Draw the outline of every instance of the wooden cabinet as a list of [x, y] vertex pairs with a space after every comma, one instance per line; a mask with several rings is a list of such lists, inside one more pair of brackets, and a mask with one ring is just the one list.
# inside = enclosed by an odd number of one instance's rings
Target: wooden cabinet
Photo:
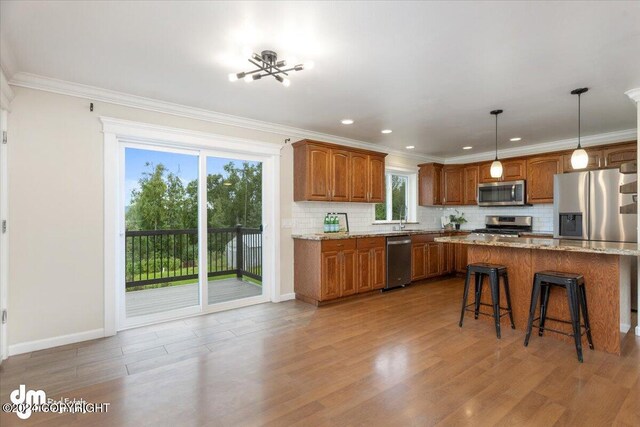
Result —
[[351, 201], [356, 202], [366, 202], [368, 199], [368, 171], [369, 159], [367, 154], [359, 153], [351, 153], [350, 160], [351, 177], [350, 182], [351, 187], [350, 190]]
[[385, 246], [386, 242], [384, 237], [377, 237], [375, 238], [367, 238], [357, 239], [357, 255], [358, 265], [357, 292], [359, 293], [382, 288], [386, 285], [386, 251]]
[[331, 149], [330, 152], [330, 200], [335, 201], [349, 201], [350, 197], [350, 181], [351, 177], [350, 152], [348, 151], [336, 149]]
[[414, 281], [424, 279], [426, 276], [426, 243], [412, 243], [412, 249], [411, 276], [411, 280]]
[[484, 163], [479, 166], [479, 182], [484, 183], [488, 183], [502, 181], [508, 181], [525, 180], [527, 177], [526, 159], [515, 159], [511, 160], [507, 160], [501, 161], [503, 166], [503, 175], [499, 178], [492, 178], [490, 174], [490, 168], [492, 162]]
[[609, 167], [619, 167], [621, 164], [637, 160], [637, 143], [633, 143], [631, 144], [622, 144], [612, 147], [602, 149], [604, 165], [600, 166]]
[[443, 204], [448, 205], [462, 205], [464, 201], [463, 180], [464, 168], [459, 166], [449, 166], [445, 165], [442, 170], [443, 192]]
[[315, 141], [305, 140], [293, 143], [294, 151], [294, 201], [334, 201], [379, 203], [385, 200], [385, 154]]
[[369, 169], [368, 167], [369, 196], [367, 201], [371, 203], [381, 203], [385, 201], [385, 160], [384, 156], [376, 155], [369, 155], [368, 157]]
[[462, 274], [466, 273], [466, 267], [468, 263], [467, 260], [467, 245], [461, 244], [453, 244], [454, 248], [454, 260], [455, 262], [454, 269], [456, 273], [462, 273]]
[[443, 243], [434, 242], [426, 244], [426, 257], [427, 255], [426, 264], [427, 268], [426, 274], [427, 278], [435, 277], [442, 274], [441, 265], [441, 258], [443, 250]]
[[434, 238], [439, 236], [439, 234], [427, 234], [423, 235], [412, 235], [412, 250], [411, 279], [414, 281], [436, 277], [450, 273], [454, 255], [452, 245], [447, 243], [434, 242]]
[[477, 194], [478, 182], [479, 170], [478, 166], [468, 166], [464, 168], [463, 173], [464, 184], [463, 191], [463, 205], [477, 205]]
[[[600, 167], [604, 167], [604, 162], [602, 159], [603, 154], [602, 150], [595, 150], [587, 149], [589, 160], [588, 164], [586, 168], [580, 170], [590, 170], [597, 169]], [[574, 170], [571, 164], [572, 153], [567, 153], [562, 156], [563, 160], [563, 172], [573, 172]]]
[[442, 173], [443, 165], [436, 163], [419, 164], [418, 186], [419, 184], [419, 206], [433, 206], [442, 205]]
[[505, 181], [527, 180], [527, 163], [526, 159], [516, 159], [514, 160], [506, 160], [503, 162], [503, 173], [502, 180]]
[[544, 203], [553, 203], [553, 183], [555, 174], [562, 173], [563, 169], [563, 164], [562, 156], [558, 155], [550, 155], [546, 156], [532, 157], [527, 160], [527, 202], [531, 204]]
[[357, 262], [356, 243], [354, 239], [345, 239], [343, 240], [330, 240], [322, 242], [321, 249], [320, 300], [322, 301], [355, 294], [357, 291], [357, 270], [356, 266]]

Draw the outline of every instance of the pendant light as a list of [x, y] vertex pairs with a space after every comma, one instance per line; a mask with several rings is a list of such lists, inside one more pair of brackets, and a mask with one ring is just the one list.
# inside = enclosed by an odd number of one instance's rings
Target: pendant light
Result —
[[589, 159], [587, 152], [581, 147], [580, 139], [581, 135], [581, 104], [580, 102], [582, 94], [588, 91], [588, 88], [579, 88], [572, 91], [571, 92], [572, 95], [578, 95], [578, 145], [576, 149], [572, 154], [571, 159], [571, 164], [573, 169], [583, 169], [587, 167]]
[[495, 159], [492, 163], [490, 169], [490, 174], [492, 178], [501, 178], [503, 173], [503, 168], [502, 164], [498, 159], [498, 153], [497, 149], [498, 145], [498, 115], [504, 111], [502, 110], [494, 110], [489, 113], [495, 116], [495, 125], [496, 129], [495, 134]]

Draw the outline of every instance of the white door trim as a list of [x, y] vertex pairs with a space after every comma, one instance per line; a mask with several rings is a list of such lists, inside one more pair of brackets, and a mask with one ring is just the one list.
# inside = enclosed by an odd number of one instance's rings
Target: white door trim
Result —
[[[8, 276], [9, 230], [8, 227], [5, 233], [0, 230], [0, 313], [8, 309]], [[4, 220], [8, 221], [8, 156], [7, 144], [0, 142], [0, 221]], [[9, 356], [8, 345], [8, 318], [6, 323], [0, 322], [0, 362]], [[7, 129], [8, 111], [4, 109], [0, 109], [0, 131], [5, 132]]]
[[[121, 284], [124, 260], [119, 248], [124, 235], [124, 219], [119, 209], [124, 199], [124, 186], [121, 161], [123, 157], [125, 145], [133, 145], [163, 147], [169, 150], [201, 150], [201, 156], [210, 153], [225, 157], [254, 158], [263, 162], [263, 221], [265, 225], [263, 235], [263, 263], [267, 268], [267, 272], [263, 272], [263, 282], [267, 280], [267, 295], [208, 306], [201, 292], [201, 303], [197, 313], [187, 310], [172, 315], [183, 317], [212, 312], [254, 303], [280, 300], [279, 271], [280, 248], [279, 195], [279, 175], [280, 145], [183, 129], [160, 126], [105, 117], [101, 117], [104, 136], [104, 225], [104, 291], [105, 299], [104, 308], [105, 336], [114, 334], [120, 329], [135, 326], [130, 322], [124, 325], [118, 315], [121, 304], [119, 300], [117, 289]], [[151, 316], [134, 323], [138, 326], [156, 320]], [[199, 191], [200, 197], [207, 189], [201, 185]], [[201, 268], [206, 268], [205, 264], [201, 262]]]

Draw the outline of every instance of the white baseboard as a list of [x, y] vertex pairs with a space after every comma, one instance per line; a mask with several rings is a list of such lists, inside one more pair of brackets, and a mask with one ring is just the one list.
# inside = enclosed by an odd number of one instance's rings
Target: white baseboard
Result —
[[631, 325], [627, 323], [620, 323], [620, 332], [623, 333], [627, 333], [631, 329]]
[[281, 302], [295, 299], [295, 293], [286, 293], [288, 294], [283, 294], [279, 296], [278, 300], [274, 302]]
[[101, 328], [72, 334], [71, 334], [48, 338], [44, 339], [15, 344], [9, 346], [9, 356], [21, 354], [55, 347], [104, 337], [104, 329]]

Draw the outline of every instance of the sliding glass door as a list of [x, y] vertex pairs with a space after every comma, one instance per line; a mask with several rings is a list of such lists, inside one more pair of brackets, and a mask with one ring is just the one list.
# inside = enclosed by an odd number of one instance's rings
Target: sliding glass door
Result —
[[262, 162], [256, 161], [244, 160], [207, 156], [206, 163], [207, 179], [207, 225], [208, 305], [263, 295], [262, 280]]
[[263, 163], [259, 157], [242, 156], [235, 158], [204, 150], [184, 150], [126, 143], [123, 147], [123, 209], [124, 236], [122, 247], [124, 278], [122, 285], [120, 323], [122, 327], [129, 327], [212, 310], [233, 307], [238, 301], [243, 305], [265, 301], [266, 295], [263, 286], [263, 202]]

